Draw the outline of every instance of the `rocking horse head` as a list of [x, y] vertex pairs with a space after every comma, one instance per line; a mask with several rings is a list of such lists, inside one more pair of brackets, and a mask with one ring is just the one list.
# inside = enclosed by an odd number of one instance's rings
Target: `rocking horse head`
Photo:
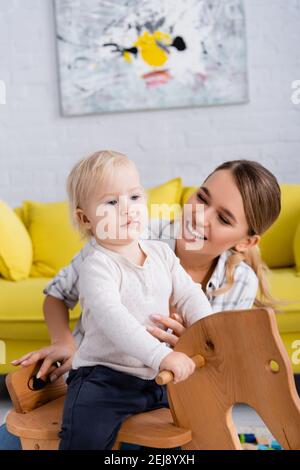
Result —
[[231, 311], [213, 314], [200, 320], [187, 330], [177, 343], [175, 350], [183, 352], [191, 357], [201, 354], [205, 362], [203, 367], [196, 369], [195, 373], [185, 382], [168, 385], [169, 401], [175, 424], [192, 430], [193, 440], [185, 447], [191, 449], [237, 449], [241, 448], [231, 416], [232, 408], [236, 403], [246, 403], [255, 409], [275, 437], [285, 449], [300, 449], [300, 401], [296, 392], [290, 360], [278, 332], [275, 315], [271, 309], [256, 309], [241, 311]]

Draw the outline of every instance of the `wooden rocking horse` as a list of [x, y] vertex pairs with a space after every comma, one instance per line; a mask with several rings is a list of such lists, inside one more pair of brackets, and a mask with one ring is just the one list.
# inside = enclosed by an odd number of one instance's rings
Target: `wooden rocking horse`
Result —
[[[174, 349], [185, 353], [194, 359], [197, 367], [193, 375], [186, 380], [175, 385], [172, 381], [172, 374], [167, 371], [160, 372], [156, 379], [159, 384], [167, 384], [170, 410], [165, 408], [131, 416], [123, 424], [118, 434], [114, 449], [119, 449], [122, 442], [157, 448], [170, 448], [179, 447], [192, 450], [213, 449], [242, 449], [232, 418], [232, 407], [237, 403], [246, 403], [257, 411], [273, 435], [284, 449], [300, 449], [300, 401], [296, 391], [290, 360], [279, 335], [274, 312], [268, 309], [223, 312], [211, 315], [202, 319], [186, 330]], [[7, 417], [7, 430], [20, 438], [24, 450], [54, 450], [58, 448], [63, 405], [66, 388], [65, 382], [62, 378], [38, 390], [40, 384], [34, 376], [40, 365], [19, 369], [7, 376], [6, 382], [14, 407]]]

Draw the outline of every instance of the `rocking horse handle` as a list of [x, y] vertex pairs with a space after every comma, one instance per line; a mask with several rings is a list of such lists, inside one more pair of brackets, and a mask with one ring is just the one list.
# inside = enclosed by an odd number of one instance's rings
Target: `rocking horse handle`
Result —
[[[157, 375], [155, 380], [158, 385], [165, 385], [173, 381], [174, 377], [173, 373], [172, 372], [167, 370], [163, 370]], [[195, 364], [196, 365], [196, 369], [203, 367], [205, 364], [205, 360], [203, 356], [199, 354], [197, 355], [196, 355], [191, 358]]]

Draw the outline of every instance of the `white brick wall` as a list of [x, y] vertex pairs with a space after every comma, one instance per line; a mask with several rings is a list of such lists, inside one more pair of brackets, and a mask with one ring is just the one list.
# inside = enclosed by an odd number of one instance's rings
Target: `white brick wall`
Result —
[[59, 99], [54, 20], [52, 0], [0, 0], [0, 80], [5, 81], [7, 104], [0, 106], [0, 198], [13, 205], [19, 204], [23, 199], [58, 200], [65, 197], [65, 178], [73, 163], [83, 155], [99, 148], [113, 148], [125, 152], [136, 161], [141, 172], [144, 184], [150, 186], [179, 175], [183, 177], [185, 184], [198, 184], [216, 165], [225, 160], [243, 157], [258, 160], [274, 172], [281, 182], [300, 182], [300, 106], [291, 102], [292, 82], [300, 78], [300, 0], [245, 0], [247, 29], [250, 102], [244, 105], [129, 113], [71, 118], [61, 118], [59, 111]]

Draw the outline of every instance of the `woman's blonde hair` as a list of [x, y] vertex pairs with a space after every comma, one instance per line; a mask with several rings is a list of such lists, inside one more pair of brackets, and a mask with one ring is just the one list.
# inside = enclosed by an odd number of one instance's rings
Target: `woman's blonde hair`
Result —
[[80, 160], [72, 169], [67, 179], [67, 191], [69, 202], [70, 213], [72, 222], [75, 227], [81, 234], [83, 238], [90, 238], [92, 235], [91, 231], [87, 229], [81, 224], [77, 214], [77, 209], [82, 209], [84, 204], [89, 198], [93, 191], [95, 191], [95, 187], [101, 185], [103, 178], [110, 174], [112, 174], [115, 169], [125, 164], [133, 164], [124, 154], [110, 150], [106, 150], [102, 151], [98, 151]]
[[[245, 160], [235, 160], [226, 162], [217, 167], [212, 174], [221, 170], [229, 170], [233, 176], [242, 198], [243, 202], [246, 219], [248, 223], [248, 236], [262, 235], [274, 222], [278, 218], [281, 208], [281, 191], [277, 180], [272, 173], [257, 162]], [[254, 303], [255, 306], [269, 306], [274, 307], [281, 302], [273, 298], [270, 292], [267, 280], [268, 267], [263, 261], [258, 247], [254, 246], [241, 253], [232, 249], [232, 253], [227, 260], [225, 273], [226, 277], [226, 286], [215, 291], [213, 295], [218, 295], [222, 294], [230, 289], [234, 283], [234, 271], [236, 266], [242, 261], [246, 262], [255, 272], [259, 281], [259, 294]]]

